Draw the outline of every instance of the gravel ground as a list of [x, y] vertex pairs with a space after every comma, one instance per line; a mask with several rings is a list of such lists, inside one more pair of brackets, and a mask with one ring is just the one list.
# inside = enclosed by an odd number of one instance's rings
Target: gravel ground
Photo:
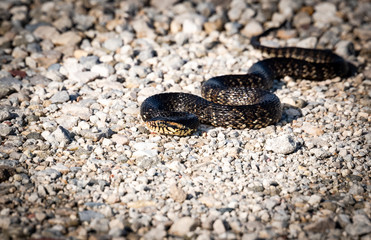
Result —
[[[66, 0], [52, 1], [7, 0], [0, 3], [0, 239], [11, 239], [168, 239], [365, 239], [371, 239], [370, 169], [371, 41], [371, 4], [368, 0], [328, 1], [312, 0], [180, 1], [171, 0], [151, 1]], [[250, 37], [278, 24], [288, 19], [293, 25], [261, 40], [265, 45], [330, 48], [358, 67], [358, 71], [353, 77], [315, 82], [285, 78], [275, 82], [273, 89], [284, 105], [283, 117], [277, 125], [258, 130], [237, 130], [202, 126], [193, 136], [179, 138], [152, 134], [144, 128], [138, 115], [141, 102], [148, 96], [164, 91], [179, 91], [200, 94], [201, 83], [212, 76], [246, 72], [252, 64], [262, 58], [261, 53], [253, 49], [249, 43]]]

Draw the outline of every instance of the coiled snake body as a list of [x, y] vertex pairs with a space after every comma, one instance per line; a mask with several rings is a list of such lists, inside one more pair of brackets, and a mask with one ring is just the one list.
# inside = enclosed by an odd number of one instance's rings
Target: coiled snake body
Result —
[[258, 62], [252, 65], [247, 74], [216, 76], [203, 83], [201, 93], [203, 97], [186, 93], [163, 93], [151, 96], [142, 103], [140, 111], [141, 116], [146, 125], [151, 131], [163, 134], [186, 136], [197, 130], [199, 123], [210, 124], [214, 126], [230, 127], [239, 129], [248, 128], [262, 128], [276, 123], [281, 119], [282, 109], [279, 98], [268, 90], [273, 84], [273, 80], [287, 76], [295, 78], [319, 81], [333, 78], [337, 76], [343, 77], [348, 74], [349, 68], [348, 63], [341, 57], [329, 50], [311, 49], [292, 47], [273, 48], [260, 45], [259, 38], [278, 28], [272, 28], [251, 39], [252, 46], [273, 57]]

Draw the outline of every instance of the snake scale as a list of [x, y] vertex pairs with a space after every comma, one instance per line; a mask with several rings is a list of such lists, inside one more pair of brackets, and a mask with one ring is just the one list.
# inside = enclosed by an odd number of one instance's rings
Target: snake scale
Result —
[[157, 94], [149, 97], [141, 104], [140, 114], [147, 128], [151, 131], [164, 134], [184, 136], [189, 135], [196, 131], [200, 123], [216, 126], [229, 127], [238, 129], [249, 128], [262, 128], [276, 123], [281, 119], [282, 109], [279, 98], [268, 90], [273, 84], [274, 79], [278, 79], [287, 76], [297, 79], [304, 79], [317, 81], [334, 78], [338, 76], [343, 77], [347, 75], [349, 70], [348, 63], [341, 57], [329, 50], [288, 47], [272, 48], [260, 44], [260, 39], [278, 28], [271, 28], [259, 35], [251, 38], [251, 45], [271, 57], [260, 61], [252, 65], [247, 74], [240, 74], [217, 76], [210, 79], [203, 83], [201, 91], [202, 97], [188, 93], [172, 92]]

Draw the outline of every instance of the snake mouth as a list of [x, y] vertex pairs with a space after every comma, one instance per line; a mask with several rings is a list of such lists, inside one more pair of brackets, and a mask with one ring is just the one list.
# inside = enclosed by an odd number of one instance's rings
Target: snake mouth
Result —
[[186, 136], [191, 134], [197, 130], [197, 128], [192, 128], [188, 127], [185, 125], [177, 122], [165, 120], [153, 120], [149, 121], [146, 121], [145, 124], [147, 128], [148, 129], [152, 132], [168, 135]]

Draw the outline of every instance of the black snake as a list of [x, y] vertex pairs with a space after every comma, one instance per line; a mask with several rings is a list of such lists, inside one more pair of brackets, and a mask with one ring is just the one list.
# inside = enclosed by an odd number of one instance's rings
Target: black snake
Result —
[[343, 77], [349, 73], [349, 65], [343, 58], [337, 55], [330, 50], [310, 49], [291, 47], [274, 48], [261, 45], [259, 39], [277, 28], [272, 28], [251, 39], [251, 43], [254, 48], [258, 49], [272, 57], [258, 62], [252, 65], [247, 74], [215, 76], [202, 84], [202, 97], [187, 93], [175, 92], [156, 94], [146, 99], [141, 105], [140, 114], [147, 127], [152, 131], [165, 134], [186, 136], [197, 130], [199, 123], [210, 124], [214, 126], [230, 127], [239, 129], [248, 128], [260, 128], [277, 123], [281, 119], [282, 109], [279, 98], [268, 90], [273, 84], [273, 80], [288, 76], [295, 78], [319, 81], [333, 78], [338, 76]]

